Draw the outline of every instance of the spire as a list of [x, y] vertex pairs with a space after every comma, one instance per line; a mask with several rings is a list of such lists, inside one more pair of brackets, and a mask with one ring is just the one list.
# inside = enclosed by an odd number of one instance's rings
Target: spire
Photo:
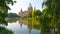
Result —
[[34, 10], [36, 10], [36, 7], [34, 7]]
[[31, 6], [31, 2], [29, 5]]
[[32, 9], [32, 7], [31, 3], [30, 3], [28, 8], [31, 9]]
[[21, 11], [22, 13], [22, 9], [21, 7]]

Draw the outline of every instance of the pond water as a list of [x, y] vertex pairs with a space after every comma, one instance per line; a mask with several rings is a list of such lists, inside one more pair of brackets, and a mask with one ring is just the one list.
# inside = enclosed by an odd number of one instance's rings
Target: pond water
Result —
[[[24, 20], [20, 19], [20, 20], [13, 19], [9, 19], [8, 21], [8, 25], [9, 26], [5, 27], [13, 31], [14, 34], [40, 34], [41, 30], [40, 29], [40, 25], [39, 27], [40, 23], [39, 22], [35, 20], [36, 21], [28, 20]], [[33, 22], [35, 23], [32, 23]], [[36, 26], [38, 27], [35, 27]]]
[[[44, 27], [41, 27], [41, 24], [39, 20], [31, 19], [26, 20], [28, 19], [8, 19], [7, 22], [8, 20], [8, 24], [6, 28], [10, 30], [12, 30], [13, 34], [59, 34], [59, 32], [55, 31], [57, 30], [53, 28], [49, 28], [49, 27], [45, 25]], [[45, 26], [46, 26], [46, 27], [45, 28]]]

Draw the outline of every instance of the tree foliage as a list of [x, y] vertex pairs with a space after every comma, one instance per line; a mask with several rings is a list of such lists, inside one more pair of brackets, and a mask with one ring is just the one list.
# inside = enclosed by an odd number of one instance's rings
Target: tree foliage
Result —
[[35, 10], [31, 12], [28, 14], [28, 17], [36, 17], [41, 15], [41, 11], [39, 10]]
[[13, 32], [12, 31], [7, 29], [3, 27], [0, 27], [0, 34], [13, 34]]
[[29, 14], [28, 12], [28, 17], [32, 18], [32, 12], [30, 12]]
[[[14, 2], [15, 2], [17, 1], [9, 0], [0, 0], [0, 24], [3, 24], [7, 26], [8, 24], [6, 20], [5, 22], [5, 18], [6, 18], [8, 14], [8, 10], [11, 10], [9, 6], [7, 5], [12, 4], [13, 6]], [[6, 29], [4, 28], [6, 27], [1, 27], [0, 25], [0, 34], [13, 34], [13, 32]]]
[[10, 9], [8, 5], [8, 4], [12, 4], [13, 5], [14, 4], [13, 0], [0, 0], [0, 10], [3, 11], [8, 11], [6, 10]]
[[2, 17], [0, 20], [5, 19], [5, 16], [6, 18], [8, 14], [8, 10], [11, 10], [9, 6], [8, 7], [9, 4], [13, 5], [15, 1], [16, 2], [17, 1], [9, 0], [0, 0], [0, 17]]
[[41, 11], [39, 10], [35, 10], [33, 11], [35, 16], [40, 16], [41, 15]]
[[60, 16], [60, 3], [59, 5], [60, 1], [60, 0], [47, 0], [43, 2], [43, 6], [46, 6], [48, 9], [50, 14], [53, 14], [51, 15], [56, 17], [55, 18], [59, 16], [60, 18], [59, 14]]
[[37, 18], [42, 14], [40, 10], [35, 10], [33, 11], [32, 12], [32, 16], [33, 18]]
[[[48, 16], [48, 18], [50, 17], [48, 15], [51, 15], [52, 19], [51, 21], [52, 21], [56, 24], [55, 28], [57, 25], [58, 30], [60, 27], [60, 15], [59, 17], [60, 13], [60, 0], [44, 0], [43, 4], [42, 4], [44, 8], [44, 6], [49, 10], [44, 12], [47, 12], [45, 13], [47, 17]], [[47, 19], [47, 21], [48, 21], [48, 20]]]

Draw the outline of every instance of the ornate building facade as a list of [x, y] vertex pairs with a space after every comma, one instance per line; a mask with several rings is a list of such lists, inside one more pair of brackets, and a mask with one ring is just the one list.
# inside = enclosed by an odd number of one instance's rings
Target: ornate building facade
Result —
[[24, 11], [23, 12], [22, 7], [19, 13], [19, 16], [22, 17], [28, 16], [28, 13], [33, 11], [33, 9], [31, 4], [30, 2], [28, 9], [29, 10]]

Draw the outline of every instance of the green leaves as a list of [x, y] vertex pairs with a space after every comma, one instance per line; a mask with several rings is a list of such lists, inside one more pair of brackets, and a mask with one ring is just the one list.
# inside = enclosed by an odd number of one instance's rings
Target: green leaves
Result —
[[13, 6], [14, 2], [13, 0], [6, 0], [4, 1], [8, 4], [12, 4]]
[[0, 27], [0, 34], [13, 34], [13, 32], [12, 31], [7, 29], [3, 27]]
[[[9, 6], [8, 5], [8, 4], [12, 4], [13, 6], [14, 2], [13, 0], [0, 0], [0, 24], [1, 22], [4, 23], [6, 22], [4, 21], [5, 19], [8, 15], [8, 10], [11, 10]], [[16, 2], [16, 1], [15, 0], [15, 2]]]
[[[47, 9], [43, 10], [43, 16], [45, 16], [44, 19], [43, 18], [40, 18], [44, 20], [43, 24], [45, 21], [47, 19], [47, 22], [49, 22], [49, 21], [51, 22], [52, 21], [52, 23], [54, 23], [54, 25], [53, 24], [54, 28], [55, 28], [60, 31], [59, 29], [60, 29], [60, 0], [47, 0], [43, 2], [43, 4], [42, 5], [44, 9], [44, 6], [46, 6]], [[46, 15], [48, 18], [45, 19]], [[49, 19], [51, 19], [51, 21]], [[49, 17], [49, 16], [51, 16]], [[45, 20], [44, 19], [45, 19]], [[46, 23], [47, 24], [47, 23]], [[55, 25], [55, 26], [54, 25]], [[56, 28], [57, 27], [57, 28]]]
[[0, 0], [0, 10], [1, 10], [5, 11], [9, 9], [10, 11], [10, 9], [8, 5], [8, 4], [12, 4], [12, 5], [17, 1], [9, 0]]
[[34, 14], [34, 16], [40, 16], [41, 15], [41, 11], [39, 10], [34, 10], [32, 14]]
[[36, 17], [37, 19], [39, 15], [40, 16], [42, 14], [40, 10], [35, 10], [31, 12], [28, 14], [28, 17], [32, 17], [30, 18], [34, 17], [35, 18]]

